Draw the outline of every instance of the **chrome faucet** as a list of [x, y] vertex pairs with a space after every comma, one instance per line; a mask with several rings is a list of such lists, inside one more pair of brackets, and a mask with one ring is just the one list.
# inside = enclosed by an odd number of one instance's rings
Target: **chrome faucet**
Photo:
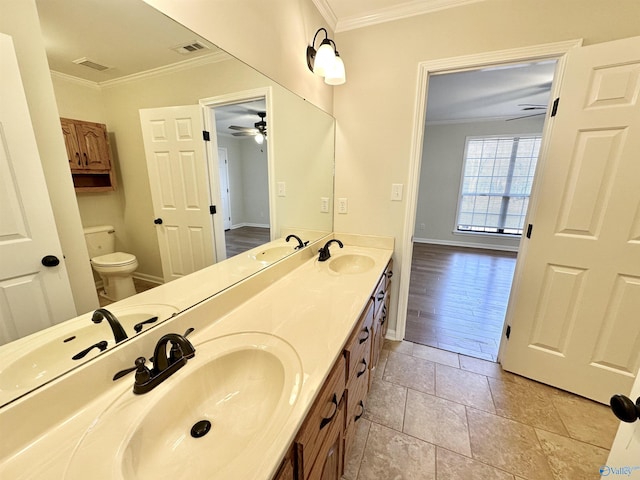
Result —
[[343, 244], [340, 240], [336, 239], [331, 239], [323, 246], [325, 247], [320, 248], [318, 261], [322, 262], [327, 260], [331, 257], [329, 247], [331, 243], [335, 242], [340, 246], [338, 247], [343, 248]]
[[289, 242], [290, 239], [294, 238], [298, 241], [298, 245], [293, 249], [300, 249], [307, 245], [308, 245], [309, 242], [308, 241], [304, 242], [301, 240], [301, 238], [294, 234], [291, 234], [286, 237], [286, 242]]
[[106, 319], [110, 326], [113, 333], [116, 344], [128, 338], [126, 333], [124, 329], [116, 317], [111, 312], [106, 309], [100, 308], [95, 311], [92, 316], [92, 321], [97, 324], [101, 323], [103, 319]]

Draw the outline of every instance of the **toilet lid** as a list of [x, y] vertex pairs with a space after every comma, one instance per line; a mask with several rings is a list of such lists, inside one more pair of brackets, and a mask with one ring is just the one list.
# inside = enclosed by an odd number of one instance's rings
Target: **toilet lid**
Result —
[[91, 262], [96, 265], [107, 266], [122, 266], [130, 264], [136, 261], [136, 257], [132, 254], [121, 252], [112, 253], [103, 255], [92, 258]]

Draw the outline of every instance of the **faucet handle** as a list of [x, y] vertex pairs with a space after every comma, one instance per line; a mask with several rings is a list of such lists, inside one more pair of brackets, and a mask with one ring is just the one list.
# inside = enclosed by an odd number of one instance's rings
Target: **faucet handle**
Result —
[[151, 373], [149, 369], [145, 364], [147, 360], [143, 357], [138, 357], [135, 362], [135, 367], [136, 371], [135, 376], [135, 384], [141, 384], [145, 383], [151, 379]]
[[[145, 381], [149, 379], [151, 374], [150, 370], [145, 366], [146, 360], [144, 357], [138, 357], [135, 361], [135, 366], [131, 367], [118, 372], [115, 374], [112, 380], [114, 381], [119, 379], [131, 372], [135, 370], [136, 372], [135, 378], [137, 383], [144, 380]], [[147, 376], [146, 380], [143, 379]]]

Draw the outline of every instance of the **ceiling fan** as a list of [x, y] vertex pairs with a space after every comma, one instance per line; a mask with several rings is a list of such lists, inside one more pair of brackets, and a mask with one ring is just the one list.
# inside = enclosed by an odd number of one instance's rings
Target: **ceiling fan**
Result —
[[267, 125], [265, 120], [266, 112], [256, 112], [260, 119], [258, 122], [254, 123], [254, 127], [246, 127], [234, 125], [229, 126], [229, 129], [236, 130], [238, 131], [231, 134], [234, 136], [255, 136], [257, 143], [262, 143], [259, 139], [265, 140], [264, 139], [267, 135]]
[[514, 120], [536, 116], [545, 115], [547, 111], [547, 105], [543, 104], [530, 104], [527, 103], [523, 104], [518, 104], [522, 111], [526, 111], [543, 110], [538, 113], [534, 113], [513, 118], [506, 119], [508, 121]]

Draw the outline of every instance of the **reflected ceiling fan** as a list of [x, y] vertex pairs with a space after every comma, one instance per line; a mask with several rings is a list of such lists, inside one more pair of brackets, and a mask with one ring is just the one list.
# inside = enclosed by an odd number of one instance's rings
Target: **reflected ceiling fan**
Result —
[[543, 104], [531, 104], [525, 103], [523, 104], [518, 104], [522, 111], [529, 111], [542, 110], [538, 113], [534, 113], [513, 118], [506, 119], [508, 121], [515, 120], [519, 119], [532, 117], [536, 116], [545, 115], [547, 111], [547, 105]]
[[265, 120], [266, 112], [256, 112], [260, 119], [258, 122], [254, 123], [254, 127], [246, 127], [234, 125], [229, 126], [229, 129], [236, 130], [237, 132], [231, 134], [234, 136], [253, 136], [258, 144], [262, 144], [267, 135], [267, 125]]

